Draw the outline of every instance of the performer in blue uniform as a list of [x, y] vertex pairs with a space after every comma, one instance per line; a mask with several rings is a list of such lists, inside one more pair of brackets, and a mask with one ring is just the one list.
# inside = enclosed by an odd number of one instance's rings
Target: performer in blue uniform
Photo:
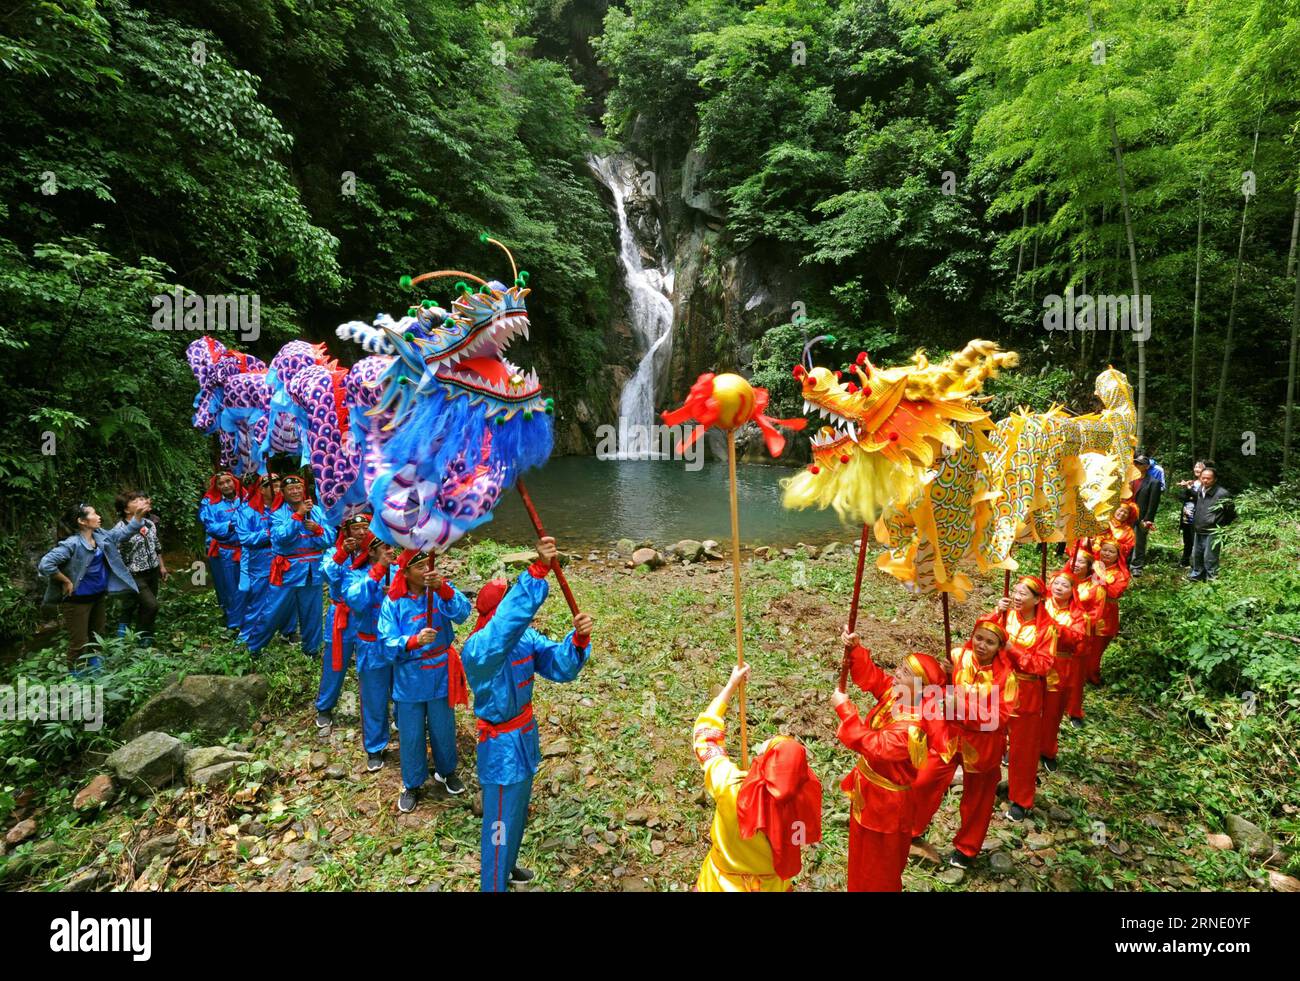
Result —
[[236, 514], [236, 529], [241, 549], [238, 587], [243, 596], [243, 614], [239, 637], [241, 643], [247, 644], [255, 627], [264, 612], [271, 558], [270, 523], [272, 504], [279, 492], [279, 477], [275, 474], [246, 474], [243, 483], [244, 495]]
[[481, 589], [475, 601], [479, 616], [473, 631], [464, 643], [463, 660], [478, 719], [477, 771], [483, 795], [483, 820], [481, 836], [481, 891], [505, 891], [509, 883], [522, 884], [534, 879], [534, 872], [516, 866], [530, 800], [533, 780], [540, 763], [539, 738], [532, 705], [534, 675], [558, 682], [573, 681], [590, 656], [591, 616], [579, 612], [573, 619], [573, 630], [560, 642], [549, 640], [529, 625], [549, 593], [548, 570], [557, 549], [553, 538], [545, 537], [539, 541], [538, 558], [509, 589], [505, 580], [492, 580]]
[[281, 479], [283, 502], [272, 513], [271, 524], [272, 555], [265, 612], [250, 636], [249, 651], [256, 656], [265, 648], [276, 631], [287, 625], [296, 612], [303, 651], [310, 656], [318, 656], [322, 648], [322, 576], [318, 566], [321, 556], [333, 538], [333, 530], [326, 522], [323, 509], [306, 497], [303, 478], [291, 474]]
[[241, 627], [243, 611], [243, 595], [238, 589], [239, 578], [240, 544], [235, 524], [237, 512], [241, 504], [241, 486], [231, 471], [218, 471], [210, 480], [207, 489], [200, 502], [198, 516], [206, 534], [206, 551], [210, 576], [228, 629], [237, 630]]
[[382, 656], [378, 634], [378, 625], [382, 603], [391, 584], [393, 548], [367, 531], [362, 547], [369, 559], [369, 565], [360, 569], [351, 577], [345, 596], [356, 630], [356, 666], [359, 689], [363, 744], [367, 754], [367, 770], [373, 773], [384, 766], [383, 754], [389, 742], [389, 708], [393, 687], [393, 665]]
[[365, 565], [369, 557], [362, 544], [369, 531], [369, 514], [358, 514], [344, 520], [335, 551], [321, 559], [320, 570], [328, 586], [330, 606], [326, 619], [327, 640], [322, 661], [318, 697], [315, 703], [317, 728], [322, 729], [332, 726], [332, 712], [338, 701], [356, 645], [356, 627], [345, 595], [354, 571]]
[[403, 789], [397, 807], [403, 813], [415, 810], [419, 791], [428, 776], [428, 751], [424, 737], [427, 730], [435, 762], [434, 778], [451, 794], [463, 794], [465, 787], [456, 773], [457, 759], [453, 706], [468, 703], [464, 671], [454, 645], [454, 624], [465, 622], [471, 609], [468, 599], [433, 570], [433, 554], [409, 549], [402, 552], [388, 595], [381, 607], [379, 633], [383, 660], [393, 665], [393, 700], [396, 707]]

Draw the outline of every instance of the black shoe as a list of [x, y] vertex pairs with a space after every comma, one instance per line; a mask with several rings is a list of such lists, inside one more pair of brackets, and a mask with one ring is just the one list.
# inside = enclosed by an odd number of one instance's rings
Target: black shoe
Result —
[[508, 880], [510, 884], [517, 885], [527, 884], [531, 882], [535, 879], [535, 872], [531, 870], [516, 866], [512, 869]]
[[1012, 803], [1003, 816], [1013, 822], [1019, 823], [1025, 819], [1029, 812], [1018, 804]]
[[448, 794], [459, 795], [465, 792], [465, 787], [463, 783], [454, 772], [445, 777], [435, 772], [434, 775], [435, 780], [443, 785]]
[[1059, 765], [1056, 757], [1042, 757], [1042, 762], [1044, 767], [1049, 773], [1053, 773], [1057, 772]]
[[318, 711], [316, 715], [316, 725], [318, 729], [325, 729], [332, 727], [332, 713], [326, 712]]
[[1070, 717], [1070, 723], [1073, 728], [1078, 729], [1084, 728], [1085, 724], [1085, 720], [1081, 718]]
[[282, 636], [285, 641], [290, 644], [297, 644], [301, 643], [301, 637], [298, 631], [290, 634]]
[[969, 869], [973, 862], [973, 858], [955, 849], [948, 858], [948, 863], [950, 866], [962, 869]]
[[409, 813], [415, 810], [418, 802], [418, 798], [417, 789], [412, 789], [404, 788], [399, 798], [398, 805], [399, 812], [404, 813]]
[[382, 752], [378, 753], [367, 753], [367, 772], [375, 772], [384, 768], [384, 760]]

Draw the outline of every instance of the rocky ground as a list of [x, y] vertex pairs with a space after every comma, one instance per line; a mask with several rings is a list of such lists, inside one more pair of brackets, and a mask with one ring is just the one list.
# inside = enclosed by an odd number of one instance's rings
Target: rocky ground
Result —
[[[318, 732], [313, 724], [314, 665], [286, 647], [265, 662], [292, 678], [290, 710], [264, 708], [251, 730], [217, 733], [208, 719], [193, 732], [151, 733], [134, 758], [105, 761], [106, 775], [78, 778], [63, 807], [19, 811], [7, 837], [13, 863], [8, 884], [40, 889], [471, 890], [478, 886], [478, 815], [471, 716], [460, 713], [458, 746], [468, 793], [458, 798], [431, 791], [412, 815], [395, 811], [400, 782], [395, 740], [383, 771], [368, 775], [360, 745], [354, 681], [349, 681], [332, 729]], [[651, 554], [623, 541], [611, 550], [569, 557], [568, 573], [580, 603], [595, 619], [593, 659], [577, 681], [566, 686], [539, 681], [536, 691], [544, 757], [520, 860], [538, 872], [534, 890], [689, 890], [705, 852], [711, 812], [691, 750], [692, 722], [726, 676], [734, 657], [730, 566], [713, 543], [688, 542]], [[1204, 813], [1173, 772], [1197, 760], [1172, 762], [1162, 748], [1172, 724], [1160, 711], [1111, 689], [1089, 691], [1087, 728], [1064, 730], [1060, 772], [1043, 775], [1034, 818], [1018, 826], [996, 816], [982, 857], [966, 872], [940, 864], [956, 824], [957, 794], [950, 794], [905, 875], [911, 890], [1079, 890], [1292, 889], [1300, 884], [1281, 873], [1274, 843], [1250, 821], [1250, 799], [1225, 823]], [[835, 890], [845, 881], [847, 803], [837, 784], [854, 759], [835, 739], [835, 717], [829, 703], [840, 655], [837, 636], [853, 583], [853, 546], [747, 551], [743, 564], [747, 657], [755, 665], [748, 698], [752, 742], [781, 731], [804, 739], [824, 787], [824, 841], [806, 854], [799, 890]], [[859, 631], [885, 664], [912, 649], [938, 650], [943, 642], [938, 602], [908, 594], [868, 564]], [[528, 561], [528, 555], [481, 544], [443, 567], [458, 585], [472, 592], [497, 570]], [[954, 638], [963, 638], [977, 612], [992, 602], [992, 582], [954, 612]], [[568, 614], [557, 588], [538, 619], [552, 637], [567, 630]], [[146, 728], [185, 726], [155, 708]], [[733, 707], [731, 750], [739, 750]], [[142, 788], [175, 782], [154, 796]]]

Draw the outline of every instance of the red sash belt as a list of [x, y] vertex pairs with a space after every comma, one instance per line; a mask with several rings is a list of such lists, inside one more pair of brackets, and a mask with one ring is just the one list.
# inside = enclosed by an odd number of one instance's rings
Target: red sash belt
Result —
[[[468, 705], [468, 684], [463, 665], [458, 652], [454, 646], [449, 645], [436, 648], [422, 655], [422, 659], [427, 659], [435, 657], [445, 651], [447, 652], [448, 688], [448, 697], [449, 705], [453, 707], [460, 705], [464, 706]], [[436, 670], [436, 665], [420, 665], [421, 670]]]
[[339, 673], [343, 668], [342, 656], [343, 636], [349, 621], [350, 608], [345, 602], [339, 601], [334, 603], [331, 640], [332, 650], [332, 670]]
[[274, 554], [270, 567], [269, 583], [282, 587], [284, 574], [290, 569], [291, 562], [298, 561], [304, 558], [317, 558], [322, 554], [320, 550], [306, 550], [286, 555], [282, 554]]
[[233, 551], [232, 560], [238, 562], [241, 558], [241, 547], [238, 545], [227, 545], [218, 541], [214, 538], [210, 542], [206, 553], [208, 557], [218, 557], [220, 550]]
[[378, 637], [374, 634], [370, 634], [358, 631], [358, 638], [363, 641], [372, 643], [377, 641]]
[[478, 742], [482, 743], [490, 739], [494, 739], [503, 734], [524, 728], [533, 721], [533, 709], [531, 701], [518, 716], [499, 724], [492, 724], [481, 718], [477, 720], [478, 734]]

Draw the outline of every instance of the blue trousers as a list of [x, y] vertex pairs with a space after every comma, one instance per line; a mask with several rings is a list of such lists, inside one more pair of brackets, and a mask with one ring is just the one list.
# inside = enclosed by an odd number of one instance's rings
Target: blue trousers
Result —
[[510, 873], [516, 865], [530, 802], [533, 778], [508, 785], [483, 784], [483, 821], [481, 835], [481, 892], [502, 892], [507, 891]]
[[338, 701], [357, 643], [355, 628], [345, 628], [342, 637], [342, 646], [340, 670], [333, 670], [334, 655], [333, 648], [333, 623], [336, 609], [331, 605], [329, 612], [325, 619], [325, 631], [327, 639], [323, 650], [321, 676], [315, 706], [318, 712], [331, 712]]
[[428, 745], [431, 744], [437, 773], [445, 777], [455, 772], [457, 765], [454, 713], [447, 697], [424, 702], [395, 702], [400, 745], [400, 766], [403, 785], [406, 789], [416, 789], [422, 786], [428, 778]]
[[392, 665], [368, 670], [357, 670], [360, 693], [360, 705], [363, 743], [366, 753], [380, 753], [387, 747], [389, 740], [389, 706], [392, 690]]
[[[252, 636], [267, 610], [267, 602], [269, 587], [269, 551], [262, 560], [256, 559], [250, 564], [247, 563], [247, 552], [245, 556], [246, 567], [241, 571], [240, 582], [244, 600], [243, 617], [240, 632], [239, 640], [246, 645], [250, 643]], [[288, 624], [281, 628], [281, 634], [287, 637], [297, 629], [297, 614], [295, 608]]]
[[260, 653], [267, 645], [277, 630], [285, 629], [296, 618], [304, 652], [312, 656], [319, 654], [323, 641], [322, 613], [323, 599], [320, 581], [315, 581], [299, 586], [284, 586], [268, 585], [264, 611], [260, 622], [251, 633], [248, 644], [251, 654]]
[[244, 608], [244, 594], [238, 589], [239, 575], [239, 564], [231, 558], [232, 553], [222, 549], [219, 554], [208, 558], [209, 572], [218, 601], [223, 611], [225, 624], [229, 628], [239, 629], [242, 624]]

